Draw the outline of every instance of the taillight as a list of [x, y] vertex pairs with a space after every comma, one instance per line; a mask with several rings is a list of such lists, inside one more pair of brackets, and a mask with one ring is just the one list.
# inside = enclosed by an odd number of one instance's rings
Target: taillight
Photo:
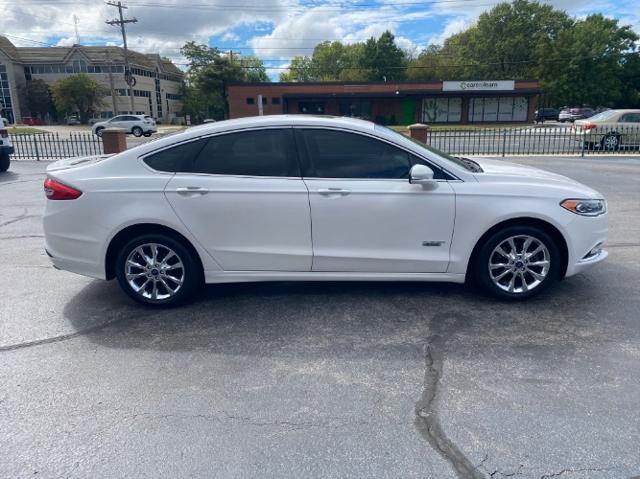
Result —
[[5, 138], [9, 137], [8, 136], [8, 131], [5, 129], [0, 129], [0, 137]]
[[587, 125], [583, 125], [583, 129], [586, 130], [591, 130], [597, 128], [597, 125], [593, 124], [585, 124]]
[[63, 184], [51, 179], [46, 179], [44, 183], [44, 188], [45, 194], [49, 200], [72, 200], [76, 199], [82, 195], [82, 192], [69, 186]]

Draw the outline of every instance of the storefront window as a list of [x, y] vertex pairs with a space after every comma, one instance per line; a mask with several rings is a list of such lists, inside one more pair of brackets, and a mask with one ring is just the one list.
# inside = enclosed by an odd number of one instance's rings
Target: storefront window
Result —
[[479, 98], [471, 98], [469, 101], [468, 122], [500, 122], [523, 121], [527, 121], [528, 97], [481, 97]]
[[422, 121], [429, 123], [437, 123], [452, 122], [456, 123], [461, 121], [462, 99], [459, 97], [454, 97], [450, 98], [424, 98], [423, 103], [423, 116]]
[[339, 104], [340, 115], [343, 116], [366, 119], [371, 119], [371, 102], [365, 101], [341, 101]]
[[322, 115], [325, 111], [325, 102], [300, 102], [298, 105], [298, 109], [299, 113], [308, 114], [317, 114]]

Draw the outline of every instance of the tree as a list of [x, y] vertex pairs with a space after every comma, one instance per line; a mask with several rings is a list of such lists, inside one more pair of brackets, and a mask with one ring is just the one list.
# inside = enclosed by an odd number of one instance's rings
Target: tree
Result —
[[229, 55], [223, 54], [218, 48], [192, 42], [185, 43], [180, 52], [187, 58], [189, 65], [186, 76], [183, 109], [185, 114], [189, 114], [196, 121], [208, 118], [222, 119], [228, 116], [228, 100], [226, 91], [228, 83], [237, 82], [264, 82], [269, 81], [263, 61], [254, 56], [244, 56], [234, 53]]
[[289, 69], [285, 72], [281, 72], [279, 76], [280, 82], [307, 82], [315, 80], [311, 58], [307, 56], [294, 56], [290, 62]]
[[47, 114], [52, 112], [53, 108], [50, 89], [46, 82], [40, 79], [35, 79], [33, 80], [27, 81], [26, 85], [20, 88], [21, 103], [27, 111], [28, 115], [23, 114], [23, 116], [34, 116], [43, 117]]
[[87, 123], [89, 118], [103, 103], [103, 98], [109, 94], [109, 91], [86, 74], [79, 73], [57, 81], [52, 87], [53, 101], [58, 111], [67, 113], [79, 113], [81, 123]]
[[337, 41], [328, 41], [317, 44], [311, 56], [297, 56], [292, 59], [289, 70], [280, 74], [280, 81], [357, 81], [380, 80], [399, 80], [404, 78], [405, 74], [404, 69], [407, 62], [407, 54], [395, 44], [395, 37], [388, 31], [381, 35], [378, 39], [372, 38], [365, 43], [344, 44]]
[[[598, 13], [576, 22], [573, 28], [560, 33], [556, 41], [547, 51], [544, 59], [536, 70], [543, 87], [557, 104], [603, 106], [628, 106], [637, 100], [637, 81], [634, 77], [638, 71], [638, 63], [635, 45], [639, 37], [628, 26], [620, 27], [617, 20], [607, 18]], [[633, 93], [635, 80], [635, 97], [627, 98]]]
[[406, 76], [407, 56], [405, 52], [395, 44], [395, 36], [389, 31], [385, 31], [377, 40], [373, 37], [365, 42], [364, 47], [359, 66], [364, 69], [369, 70], [370, 74], [368, 79], [374, 81], [381, 81], [404, 80]]

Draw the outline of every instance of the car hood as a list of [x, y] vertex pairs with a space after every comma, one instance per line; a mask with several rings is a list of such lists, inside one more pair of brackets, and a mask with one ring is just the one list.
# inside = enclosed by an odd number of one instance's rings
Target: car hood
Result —
[[537, 168], [522, 165], [500, 160], [480, 158], [473, 158], [483, 169], [483, 173], [479, 173], [475, 175], [476, 179], [480, 182], [489, 182], [512, 183], [538, 185], [543, 186], [552, 187], [565, 190], [569, 190], [588, 198], [603, 198], [598, 192], [568, 177]]

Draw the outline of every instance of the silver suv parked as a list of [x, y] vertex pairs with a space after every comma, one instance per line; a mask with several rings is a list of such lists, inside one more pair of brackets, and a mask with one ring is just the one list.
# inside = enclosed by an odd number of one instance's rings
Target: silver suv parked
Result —
[[137, 115], [127, 114], [116, 116], [107, 121], [95, 123], [92, 128], [93, 133], [100, 137], [102, 136], [102, 133], [105, 128], [120, 128], [126, 130], [127, 133], [132, 134], [137, 137], [144, 136], [151, 136], [151, 134], [157, 132], [156, 122], [149, 115]]

